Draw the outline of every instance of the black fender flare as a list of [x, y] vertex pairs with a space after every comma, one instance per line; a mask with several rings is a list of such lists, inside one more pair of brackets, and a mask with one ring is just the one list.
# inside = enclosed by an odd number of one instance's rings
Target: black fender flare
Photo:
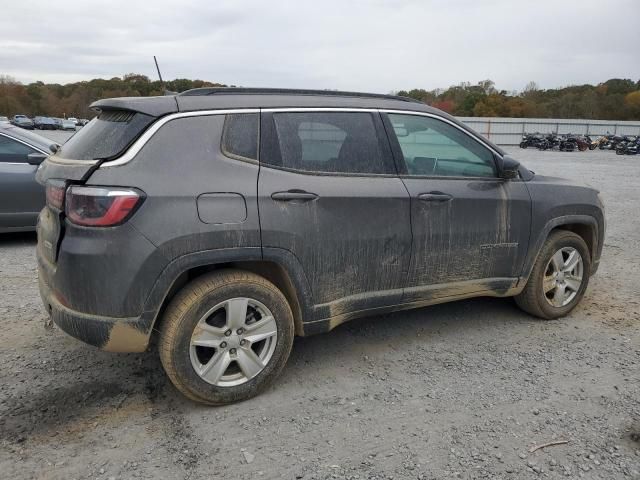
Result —
[[598, 253], [602, 247], [601, 242], [599, 223], [594, 216], [582, 214], [572, 214], [556, 217], [551, 219], [547, 222], [542, 230], [538, 234], [526, 258], [522, 275], [525, 284], [531, 273], [533, 266], [544, 243], [553, 229], [564, 225], [579, 224], [593, 227], [592, 250], [592, 260], [599, 256]]
[[184, 273], [194, 268], [234, 262], [255, 262], [266, 261], [274, 263], [284, 270], [289, 277], [296, 291], [301, 310], [302, 318], [309, 322], [314, 320], [310, 287], [301, 265], [295, 256], [287, 250], [279, 248], [265, 248], [263, 253], [263, 248], [259, 247], [226, 248], [200, 251], [180, 256], [169, 262], [159, 275], [145, 301], [143, 313], [140, 318], [139, 328], [150, 334], [163, 304], [175, 283]]

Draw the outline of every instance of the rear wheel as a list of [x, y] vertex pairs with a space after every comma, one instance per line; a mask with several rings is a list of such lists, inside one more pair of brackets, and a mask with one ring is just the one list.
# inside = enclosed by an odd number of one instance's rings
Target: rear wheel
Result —
[[238, 270], [226, 270], [199, 277], [182, 289], [169, 304], [163, 319], [159, 343], [160, 357], [165, 371], [177, 389], [193, 400], [206, 404], [217, 405], [244, 400], [256, 395], [274, 381], [286, 363], [292, 347], [294, 332], [292, 311], [283, 294], [268, 280], [252, 273]]
[[537, 317], [544, 319], [552, 319], [564, 316], [572, 310], [580, 301], [587, 287], [591, 267], [588, 247], [582, 238], [573, 232], [562, 230], [557, 230], [552, 233], [543, 246], [537, 258], [527, 284], [522, 292], [514, 298], [521, 309]]

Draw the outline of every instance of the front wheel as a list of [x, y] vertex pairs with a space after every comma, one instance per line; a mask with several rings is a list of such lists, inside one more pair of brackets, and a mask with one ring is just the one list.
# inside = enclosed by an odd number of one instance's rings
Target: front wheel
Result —
[[523, 141], [519, 144], [519, 148], [526, 149], [528, 146], [527, 142]]
[[160, 357], [165, 371], [176, 388], [192, 400], [211, 405], [220, 405], [248, 399], [258, 394], [274, 381], [286, 363], [292, 347], [294, 332], [293, 316], [287, 300], [277, 287], [263, 277], [242, 270], [224, 270], [199, 277], [188, 284], [172, 299], [164, 315], [159, 342]]
[[561, 317], [569, 313], [580, 301], [583, 296], [588, 284], [591, 266], [588, 247], [580, 236], [572, 232], [564, 230], [557, 230], [552, 233], [544, 244], [537, 258], [528, 281], [523, 291], [515, 297], [515, 301], [521, 309], [537, 317], [544, 319], [553, 319]]

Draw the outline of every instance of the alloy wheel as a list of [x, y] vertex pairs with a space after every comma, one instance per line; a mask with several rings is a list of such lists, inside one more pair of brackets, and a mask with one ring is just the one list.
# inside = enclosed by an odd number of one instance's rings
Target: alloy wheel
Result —
[[558, 250], [550, 259], [546, 267], [542, 285], [543, 293], [548, 303], [554, 307], [559, 308], [568, 305], [577, 295], [583, 282], [584, 268], [583, 260], [579, 252], [574, 247], [565, 247]]
[[239, 297], [226, 300], [209, 309], [200, 319], [194, 329], [190, 342], [190, 357], [192, 365], [197, 374], [206, 382], [219, 387], [228, 387], [240, 385], [247, 382], [259, 374], [269, 362], [275, 350], [277, 338], [277, 324], [270, 310], [263, 304], [255, 299]]

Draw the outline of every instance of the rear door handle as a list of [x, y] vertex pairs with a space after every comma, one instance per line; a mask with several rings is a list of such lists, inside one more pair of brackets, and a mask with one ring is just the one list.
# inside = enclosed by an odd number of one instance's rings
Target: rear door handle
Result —
[[311, 201], [317, 199], [318, 195], [314, 193], [303, 191], [289, 190], [291, 191], [274, 192], [271, 196], [272, 199], [278, 201], [283, 201], [306, 202]]
[[422, 201], [439, 202], [444, 202], [452, 200], [452, 196], [448, 194], [440, 192], [430, 192], [428, 193], [423, 193], [418, 195], [418, 199]]

